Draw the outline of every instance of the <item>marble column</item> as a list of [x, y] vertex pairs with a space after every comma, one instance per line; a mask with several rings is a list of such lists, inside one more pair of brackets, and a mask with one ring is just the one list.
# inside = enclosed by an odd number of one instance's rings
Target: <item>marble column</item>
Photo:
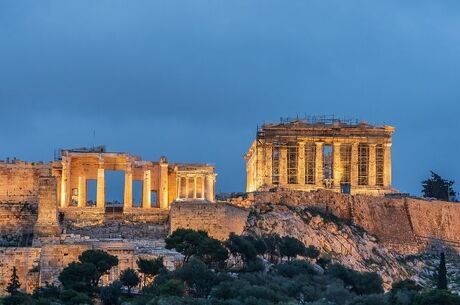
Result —
[[287, 177], [287, 147], [283, 145], [283, 146], [280, 147], [279, 169], [279, 184], [282, 185], [287, 185], [288, 180]]
[[272, 183], [272, 147], [270, 144], [266, 144], [264, 145], [265, 155], [265, 169], [264, 184], [267, 185], [271, 185]]
[[369, 186], [375, 186], [376, 184], [376, 144], [369, 144], [369, 169], [368, 173], [369, 177]]
[[159, 199], [159, 207], [163, 209], [167, 209], [169, 206], [169, 198], [168, 177], [168, 163], [167, 158], [164, 157], [160, 158], [160, 171], [159, 196], [158, 201]]
[[316, 153], [315, 168], [316, 166], [315, 173], [316, 173], [315, 178], [315, 183], [317, 187], [319, 187], [323, 188], [324, 187], [323, 180], [324, 182], [323, 171], [323, 149], [324, 143], [322, 142], [316, 142]]
[[132, 168], [130, 165], [126, 168], [125, 172], [124, 189], [124, 202], [123, 204], [124, 208], [128, 208], [126, 209], [132, 208], [132, 183], [133, 185], [132, 176]]
[[297, 163], [298, 167], [298, 184], [300, 185], [304, 185], [305, 183], [305, 142], [299, 142], [298, 145], [298, 158]]
[[392, 166], [391, 161], [392, 163], [391, 156], [391, 149], [392, 143], [387, 143], [383, 145], [384, 153], [384, 186], [386, 187], [390, 187], [392, 183]]
[[215, 192], [214, 188], [215, 184], [215, 174], [208, 174], [207, 176], [206, 174], [205, 183], [206, 184], [205, 191], [205, 199], [211, 202], [214, 202], [215, 200]]
[[353, 192], [353, 187], [357, 187], [358, 185], [358, 147], [359, 143], [354, 143], [352, 144], [351, 159], [351, 176], [352, 194]]
[[341, 182], [342, 178], [342, 167], [340, 155], [340, 147], [341, 147], [340, 143], [333, 143], [333, 185], [336, 187], [340, 187]]
[[143, 209], [147, 209], [151, 208], [151, 171], [149, 170], [144, 170], [143, 181], [143, 194], [142, 207]]
[[60, 184], [61, 188], [60, 201], [61, 199], [60, 206], [60, 207], [64, 207], [63, 208], [68, 206], [68, 198], [67, 193], [68, 195], [67, 183], [69, 179], [68, 178], [68, 166], [63, 160], [62, 167], [61, 182]]
[[104, 209], [105, 207], [105, 171], [101, 164], [100, 166], [97, 170], [97, 195], [96, 204], [97, 208]]
[[86, 205], [86, 177], [84, 176], [79, 176], [78, 179], [78, 207], [85, 207]]

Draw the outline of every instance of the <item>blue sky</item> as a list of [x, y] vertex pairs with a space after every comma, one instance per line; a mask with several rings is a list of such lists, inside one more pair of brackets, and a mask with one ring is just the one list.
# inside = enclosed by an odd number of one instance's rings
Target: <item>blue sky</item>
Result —
[[403, 192], [420, 193], [420, 182], [433, 170], [448, 178], [460, 181], [459, 161], [460, 151], [459, 137], [460, 5], [459, 1], [306, 1], [250, 1], [246, 0], [172, 1], [119, 1], [115, 0], [43, 1], [1, 0], [0, 5], [0, 158], [12, 156], [28, 160], [51, 160], [55, 148], [106, 144], [109, 150], [131, 152], [153, 161], [166, 154], [171, 162], [208, 162], [217, 165], [219, 191], [240, 191], [244, 189], [245, 173], [243, 155], [254, 137], [257, 125], [284, 117], [308, 114], [333, 114], [343, 117], [353, 117], [373, 123], [384, 123], [396, 126], [393, 148], [393, 183]]

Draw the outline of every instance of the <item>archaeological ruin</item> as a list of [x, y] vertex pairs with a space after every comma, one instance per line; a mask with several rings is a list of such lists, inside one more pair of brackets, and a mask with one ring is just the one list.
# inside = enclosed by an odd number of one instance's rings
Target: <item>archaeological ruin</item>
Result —
[[391, 186], [391, 155], [392, 135], [395, 129], [391, 126], [375, 126], [354, 120], [343, 120], [332, 117], [321, 116], [317, 117], [307, 117], [303, 119], [283, 119], [277, 124], [265, 124], [258, 128], [256, 137], [245, 156], [247, 176], [246, 192], [251, 192], [269, 187], [278, 186], [290, 189], [308, 191], [322, 189], [328, 189], [338, 192], [354, 194], [372, 194], [376, 195], [395, 192]]
[[[274, 222], [280, 236], [294, 234], [301, 240], [310, 240], [313, 225], [322, 227], [315, 232], [320, 235], [324, 229], [328, 238], [317, 238], [314, 245], [328, 254], [346, 257], [352, 256], [365, 262], [368, 257], [361, 252], [366, 248], [367, 253], [374, 253], [377, 245], [399, 255], [408, 255], [425, 251], [434, 245], [447, 246], [460, 252], [460, 204], [424, 199], [398, 193], [391, 187], [391, 145], [394, 128], [389, 126], [375, 126], [354, 121], [318, 117], [303, 119], [285, 120], [278, 124], [265, 124], [258, 129], [257, 135], [245, 157], [247, 173], [247, 192], [234, 194], [216, 199], [216, 174], [212, 165], [204, 164], [170, 163], [164, 156], [157, 161], [147, 161], [131, 154], [107, 151], [104, 146], [89, 148], [59, 150], [53, 161], [33, 163], [12, 159], [0, 161], [0, 295], [4, 294], [13, 266], [17, 267], [22, 290], [31, 292], [37, 287], [49, 284], [59, 284], [58, 277], [61, 270], [87, 249], [102, 249], [118, 257], [121, 262], [102, 278], [104, 285], [116, 279], [125, 268], [136, 268], [136, 260], [140, 257], [147, 258], [164, 257], [167, 267], [172, 269], [182, 262], [182, 255], [175, 251], [165, 249], [165, 237], [179, 227], [205, 231], [214, 238], [225, 241], [231, 233], [241, 234], [270, 231]], [[366, 231], [369, 248], [349, 243], [346, 231], [351, 223]], [[114, 201], [109, 195], [109, 176], [116, 171], [122, 179], [118, 189], [121, 199]], [[345, 223], [333, 224], [334, 219], [339, 219]], [[270, 215], [270, 221], [263, 215]]]

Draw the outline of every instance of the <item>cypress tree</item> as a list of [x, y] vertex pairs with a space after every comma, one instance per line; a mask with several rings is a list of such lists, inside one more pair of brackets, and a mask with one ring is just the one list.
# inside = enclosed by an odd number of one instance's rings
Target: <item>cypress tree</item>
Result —
[[447, 284], [447, 272], [446, 267], [445, 256], [444, 252], [441, 252], [440, 258], [440, 262], [438, 270], [437, 289], [447, 290], [448, 289]]
[[20, 289], [21, 284], [19, 281], [18, 275], [17, 274], [17, 270], [15, 266], [14, 266], [12, 271], [12, 275], [11, 276], [10, 281], [7, 286], [6, 291], [11, 295], [16, 295], [18, 292], [19, 287]]

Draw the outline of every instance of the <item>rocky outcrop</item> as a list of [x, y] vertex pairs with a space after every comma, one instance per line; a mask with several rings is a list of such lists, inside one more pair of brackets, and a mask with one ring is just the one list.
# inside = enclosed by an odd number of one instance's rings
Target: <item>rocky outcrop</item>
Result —
[[434, 240], [446, 245], [460, 249], [460, 204], [447, 202], [425, 200], [409, 197], [391, 197], [342, 194], [330, 191], [318, 191], [306, 192], [278, 188], [268, 191], [251, 193], [228, 199], [233, 204], [247, 208], [255, 204], [262, 203], [283, 204], [291, 206], [307, 206], [352, 222], [374, 235], [389, 248], [402, 254], [416, 253], [424, 250]]
[[397, 260], [395, 255], [388, 252], [376, 239], [361, 228], [332, 216], [321, 213], [309, 207], [301, 206], [291, 206], [283, 204], [257, 203], [253, 206], [246, 225], [244, 234], [261, 235], [275, 233], [281, 236], [293, 236], [308, 245], [312, 245], [321, 250], [322, 254], [328, 254], [336, 261], [355, 270], [377, 272], [382, 276], [386, 288], [391, 287], [391, 282], [411, 276], [407, 269]]

